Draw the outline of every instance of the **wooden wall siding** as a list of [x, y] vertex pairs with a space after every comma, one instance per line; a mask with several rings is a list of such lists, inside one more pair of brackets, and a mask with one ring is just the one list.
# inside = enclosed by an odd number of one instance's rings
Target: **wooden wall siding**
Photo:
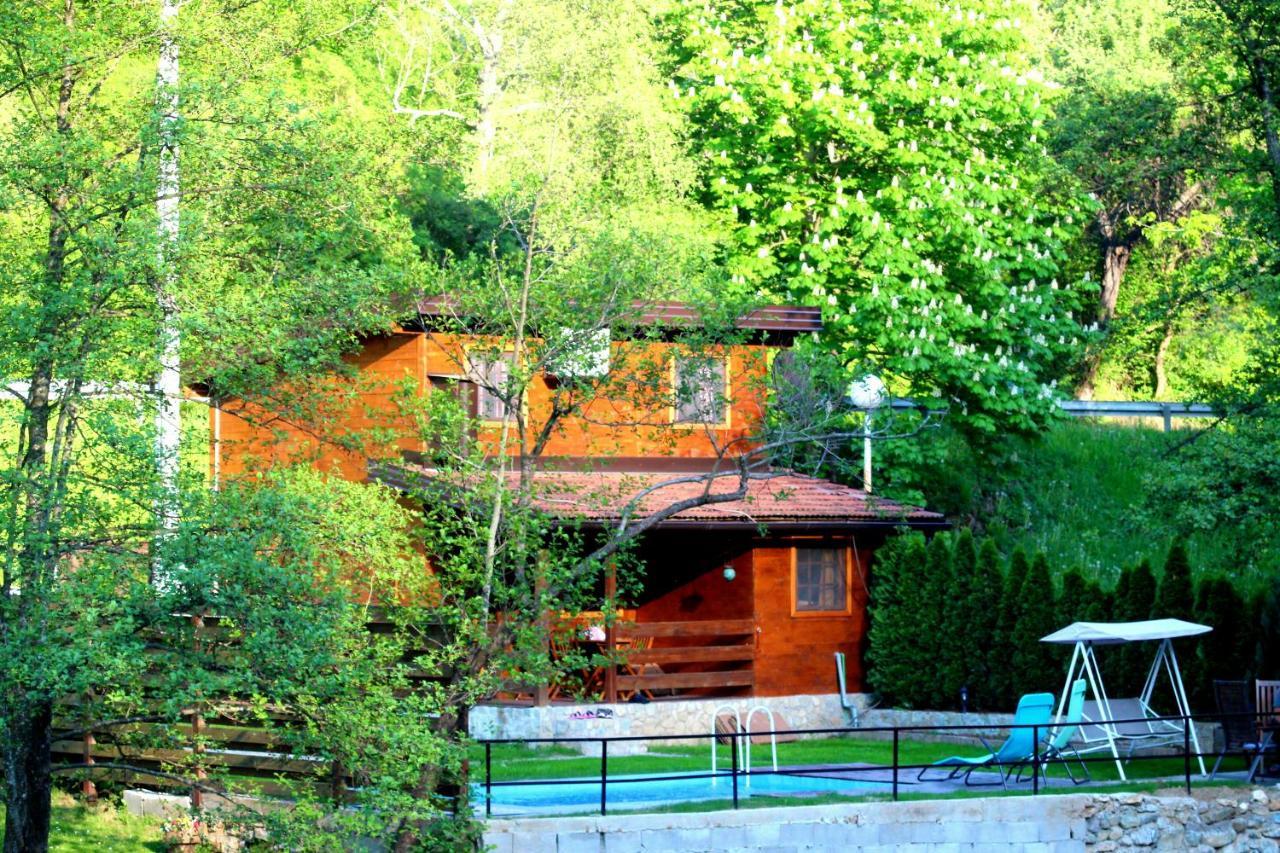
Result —
[[[611, 373], [619, 384], [591, 402], [582, 416], [566, 419], [545, 450], [545, 456], [653, 456], [708, 457], [716, 455], [711, 436], [719, 444], [754, 432], [763, 414], [762, 396], [767, 373], [769, 346], [747, 345], [728, 348], [730, 414], [726, 426], [673, 425], [669, 408], [655, 405], [651, 389], [623, 386], [623, 378], [658, 374], [664, 391], [669, 393], [671, 360], [680, 349], [676, 344], [614, 342], [611, 352]], [[463, 376], [468, 366], [464, 353], [469, 341], [457, 336], [435, 333], [424, 336], [426, 370], [430, 375]], [[547, 377], [541, 375], [531, 383], [524, 406], [532, 425], [543, 424], [550, 414], [554, 391]], [[499, 428], [482, 429], [478, 438], [495, 444], [498, 438]]]
[[[756, 547], [753, 553], [755, 601], [755, 616], [758, 626], [755, 694], [762, 696], [837, 692], [833, 652], [846, 652], [848, 690], [862, 690], [865, 683], [861, 649], [867, 626], [866, 613], [867, 596], [863, 576], [855, 566], [852, 576], [853, 608], [850, 614], [792, 616], [792, 542], [778, 542]], [[865, 571], [870, 550], [860, 547], [857, 556]]]
[[[310, 414], [262, 425], [273, 418], [259, 406], [246, 405], [246, 419], [233, 414], [242, 408], [236, 400], [225, 405], [221, 420], [221, 475], [230, 478], [277, 464], [310, 461], [320, 469], [337, 471], [349, 479], [360, 480], [365, 476], [364, 454], [348, 452], [319, 438], [367, 434], [375, 430], [389, 430], [398, 436], [393, 448], [371, 448], [375, 452], [387, 453], [395, 449], [423, 451], [422, 442], [416, 438], [412, 420], [402, 414], [394, 399], [407, 381], [421, 393], [425, 379], [425, 351], [421, 335], [398, 334], [370, 339], [347, 361], [358, 368], [358, 378], [352, 383], [334, 381], [338, 410], [328, 415]], [[343, 396], [354, 396], [355, 400], [342, 400]]]
[[[401, 449], [422, 450], [411, 420], [400, 413], [394, 398], [406, 378], [425, 394], [429, 376], [462, 376], [466, 360], [461, 355], [468, 340], [439, 334], [402, 333], [367, 340], [361, 351], [348, 360], [359, 368], [359, 401], [326, 423], [274, 421], [268, 428], [259, 425], [271, 415], [252, 406], [244, 407], [249, 420], [235, 416], [241, 405], [228, 402], [221, 417], [221, 475], [228, 478], [284, 462], [308, 460], [325, 470], [334, 470], [351, 479], [363, 479], [366, 472], [361, 454], [350, 453], [316, 439], [337, 434], [349, 436], [376, 428], [391, 428], [402, 435], [394, 444]], [[746, 344], [729, 350], [730, 415], [726, 426], [672, 425], [670, 412], [644, 409], [632, 401], [641, 395], [620, 387], [612, 398], [595, 400], [584, 417], [566, 419], [545, 450], [545, 456], [641, 456], [714, 457], [716, 445], [752, 433], [763, 414], [762, 397], [770, 347]], [[676, 344], [648, 343], [641, 345], [615, 344], [614, 349], [621, 373], [643, 363], [662, 368], [662, 381], [668, 381], [670, 360], [677, 350]], [[534, 427], [542, 423], [550, 412], [553, 390], [545, 376], [534, 380], [524, 406]], [[499, 432], [498, 427], [480, 429], [479, 440], [496, 444]]]

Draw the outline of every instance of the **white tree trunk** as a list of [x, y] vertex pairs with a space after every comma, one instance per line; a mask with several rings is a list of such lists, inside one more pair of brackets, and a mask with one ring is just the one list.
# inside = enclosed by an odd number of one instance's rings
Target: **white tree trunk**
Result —
[[[155, 388], [157, 397], [155, 455], [159, 492], [156, 508], [158, 543], [172, 536], [178, 526], [178, 469], [181, 428], [180, 413], [182, 394], [180, 371], [180, 335], [177, 324], [177, 307], [174, 295], [177, 283], [177, 260], [179, 229], [179, 156], [176, 131], [179, 118], [179, 52], [173, 29], [179, 9], [178, 0], [161, 0], [160, 20], [161, 38], [156, 87], [160, 140], [157, 183], [158, 257], [157, 300], [160, 313], [159, 357]], [[153, 564], [153, 581], [164, 583], [165, 574], [158, 555]]]

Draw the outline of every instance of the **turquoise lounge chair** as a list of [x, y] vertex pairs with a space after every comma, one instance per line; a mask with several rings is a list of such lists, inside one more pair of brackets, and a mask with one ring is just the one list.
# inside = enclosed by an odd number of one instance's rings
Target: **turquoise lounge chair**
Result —
[[[1083, 720], [1086, 685], [1085, 679], [1077, 679], [1072, 685], [1065, 714], [1057, 724], [1061, 727], [1048, 733], [1043, 749], [1044, 762], [1041, 766], [1044, 770], [1047, 781], [1047, 763], [1052, 760], [1061, 760], [1069, 777], [1074, 784], [1081, 784], [1091, 779], [1087, 766], [1075, 747], [1071, 746], [1071, 742]], [[1078, 780], [1072, 772], [1067, 760], [1068, 755], [1073, 757], [1080, 765], [1084, 777]]]
[[[974, 771], [989, 767], [994, 768], [1000, 773], [1000, 784], [1007, 788], [1007, 780], [1016, 770], [1033, 761], [1036, 750], [1036, 739], [1048, 731], [1053, 711], [1054, 695], [1049, 693], [1025, 694], [1019, 701], [1009, 737], [997, 750], [979, 736], [985, 746], [991, 751], [985, 755], [974, 757], [954, 756], [943, 759], [921, 770], [918, 776], [918, 781], [946, 781], [962, 774], [966, 785], [984, 785], [996, 783], [972, 782], [970, 777]], [[950, 773], [941, 780], [925, 780], [925, 773], [935, 768], [951, 768]], [[1041, 727], [1038, 732], [1033, 726]]]

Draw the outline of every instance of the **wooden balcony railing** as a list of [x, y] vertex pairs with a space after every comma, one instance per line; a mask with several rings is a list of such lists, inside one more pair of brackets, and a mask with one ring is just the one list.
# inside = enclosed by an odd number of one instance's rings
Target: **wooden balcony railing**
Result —
[[602, 699], [607, 702], [625, 701], [638, 694], [651, 699], [658, 695], [679, 695], [693, 690], [716, 691], [749, 689], [754, 686], [755, 622], [751, 619], [618, 623], [608, 633], [603, 651], [621, 661], [615, 666], [605, 667]]

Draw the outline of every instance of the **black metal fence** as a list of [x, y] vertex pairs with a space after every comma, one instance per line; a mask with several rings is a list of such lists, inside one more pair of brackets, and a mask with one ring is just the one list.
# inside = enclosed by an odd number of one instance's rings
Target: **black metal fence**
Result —
[[[610, 786], [704, 779], [727, 779], [733, 809], [740, 807], [742, 781], [750, 776], [781, 775], [814, 778], [816, 773], [889, 771], [892, 781], [883, 783], [894, 801], [900, 799], [903, 773], [954, 770], [957, 765], [939, 763], [915, 764], [900, 762], [903, 734], [944, 734], [977, 736], [994, 756], [999, 750], [982, 739], [982, 732], [1031, 730], [1031, 749], [1027, 754], [1004, 760], [993, 758], [971, 768], [973, 772], [996, 770], [1002, 781], [969, 783], [966, 764], [943, 780], [924, 780], [946, 782], [964, 774], [966, 785], [1010, 787], [1038, 796], [1047, 784], [1047, 768], [1055, 762], [1068, 760], [1067, 754], [1049, 747], [1047, 742], [1057, 730], [1072, 727], [1098, 728], [1102, 723], [1088, 722], [1081, 724], [981, 724], [938, 726], [919, 725], [798, 729], [779, 731], [736, 731], [675, 735], [645, 735], [602, 737], [561, 737], [482, 739], [485, 768], [483, 791], [486, 818], [492, 816], [494, 789], [525, 786], [550, 786], [595, 783], [582, 777], [499, 780], [493, 779], [493, 747], [502, 744], [526, 745], [599, 743], [599, 814], [608, 815]], [[1193, 787], [1193, 765], [1197, 760], [1243, 757], [1249, 781], [1266, 768], [1265, 761], [1275, 750], [1274, 736], [1280, 735], [1280, 725], [1272, 712], [1134, 718], [1109, 721], [1114, 726], [1133, 724], [1180, 726], [1182, 743], [1164, 741], [1159, 747], [1136, 745], [1127, 755], [1120, 747], [1128, 739], [1121, 737], [1115, 739], [1122, 764], [1182, 758], [1182, 782], [1189, 794]], [[770, 735], [851, 737], [872, 735], [891, 742], [891, 762], [887, 765], [860, 764], [799, 766], [775, 770], [740, 766], [740, 739], [766, 737]], [[711, 741], [711, 750], [728, 741], [731, 762], [725, 771], [609, 776], [609, 745], [619, 743], [689, 741]], [[1193, 749], [1192, 726], [1198, 721], [1207, 725], [1240, 718], [1254, 720], [1257, 736], [1255, 742], [1238, 744], [1227, 743], [1222, 750]], [[1071, 754], [1068, 759], [1084, 766], [1118, 761], [1109, 748], [1093, 740], [1088, 748], [1093, 754]], [[1167, 776], [1127, 780], [1130, 784], [1171, 779]], [[1160, 749], [1159, 753], [1135, 754], [1136, 750]]]

